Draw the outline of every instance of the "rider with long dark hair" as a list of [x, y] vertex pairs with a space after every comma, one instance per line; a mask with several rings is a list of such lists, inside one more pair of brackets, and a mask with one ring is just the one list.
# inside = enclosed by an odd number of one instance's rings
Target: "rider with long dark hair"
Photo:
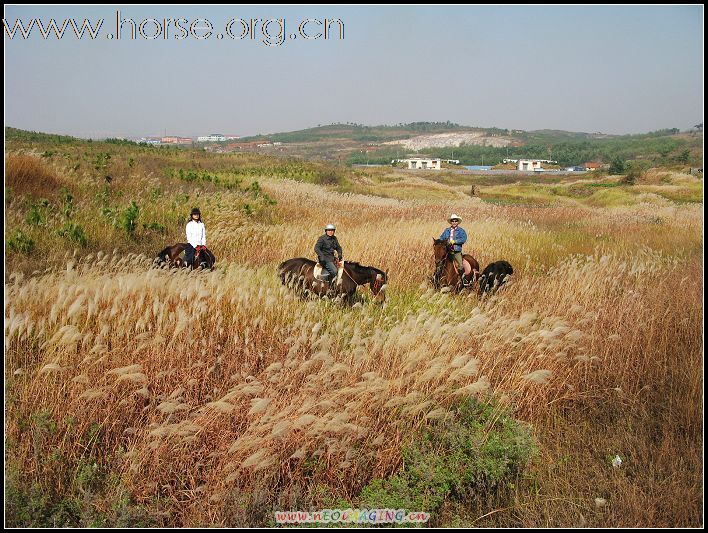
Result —
[[206, 246], [206, 235], [205, 226], [201, 218], [201, 213], [199, 208], [192, 208], [190, 215], [190, 220], [186, 226], [186, 237], [189, 245], [185, 250], [185, 257], [186, 265], [189, 266], [192, 264], [197, 246]]

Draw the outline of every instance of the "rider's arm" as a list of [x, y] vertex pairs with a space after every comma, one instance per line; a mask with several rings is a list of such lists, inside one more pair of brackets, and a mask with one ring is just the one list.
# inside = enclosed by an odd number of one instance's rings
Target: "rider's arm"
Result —
[[441, 235], [439, 240], [443, 241], [447, 241], [449, 239], [450, 233], [450, 229], [448, 228], [446, 228]]
[[322, 237], [318, 238], [318, 239], [314, 248], [314, 250], [318, 258], [318, 260], [322, 258], [324, 254], [323, 253], [321, 247], [323, 243], [322, 242]]
[[465, 231], [461, 228], [458, 227], [456, 234], [455, 244], [461, 245], [465, 243], [467, 239], [467, 235]]
[[186, 226], [185, 233], [187, 242], [191, 244], [196, 241], [193, 228], [193, 225], [190, 221]]

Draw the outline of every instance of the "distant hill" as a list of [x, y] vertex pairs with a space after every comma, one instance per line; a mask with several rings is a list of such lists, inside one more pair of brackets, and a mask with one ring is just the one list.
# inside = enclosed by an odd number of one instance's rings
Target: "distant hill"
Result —
[[29, 131], [11, 127], [5, 127], [5, 136], [6, 140], [10, 140], [30, 142], [42, 142], [65, 143], [73, 143], [81, 140], [71, 136], [31, 131]]
[[[329, 124], [291, 132], [285, 132], [240, 138], [239, 142], [260, 141], [282, 142], [287, 146], [279, 153], [285, 156], [362, 163], [390, 164], [391, 160], [412, 153], [459, 160], [462, 165], [497, 165], [507, 158], [534, 158], [556, 160], [561, 167], [578, 165], [590, 161], [608, 164], [614, 160], [637, 161], [646, 166], [680, 166], [703, 167], [703, 132], [681, 132], [676, 128], [658, 130], [644, 134], [616, 135], [546, 129], [530, 131], [465, 126], [447, 121], [443, 122], [416, 122], [404, 124], [369, 126], [351, 123]], [[5, 131], [6, 139], [27, 142], [73, 143], [82, 141], [70, 136], [33, 132], [7, 127]], [[130, 141], [108, 139], [103, 142], [121, 143]]]
[[467, 131], [472, 132], [507, 132], [496, 128], [476, 128], [448, 122], [416, 122], [405, 124], [369, 126], [351, 123], [341, 123], [325, 125], [320, 125], [316, 127], [290, 132], [285, 132], [245, 137], [240, 140], [249, 141], [268, 140], [280, 142], [315, 142], [336, 139], [344, 139], [363, 142], [381, 142], [402, 139], [406, 139], [423, 134]]

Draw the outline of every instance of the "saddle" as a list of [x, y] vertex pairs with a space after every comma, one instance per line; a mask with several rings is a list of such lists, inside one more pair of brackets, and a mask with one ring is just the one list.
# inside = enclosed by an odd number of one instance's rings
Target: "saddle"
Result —
[[[318, 261], [314, 268], [313, 275], [315, 279], [320, 281], [329, 282], [329, 273], [324, 269], [322, 265]], [[338, 272], [336, 284], [339, 285], [341, 284], [342, 276], [344, 271], [344, 267], [342, 266], [338, 268]], [[326, 276], [322, 276], [323, 270], [326, 274]]]

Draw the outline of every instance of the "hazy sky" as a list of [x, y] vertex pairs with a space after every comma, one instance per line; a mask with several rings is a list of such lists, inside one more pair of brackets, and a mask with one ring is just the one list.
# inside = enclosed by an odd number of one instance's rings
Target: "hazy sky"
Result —
[[[425, 7], [256, 6], [252, 7], [126, 6], [116, 7], [7, 6], [4, 21], [11, 28], [19, 18], [26, 28], [34, 17], [47, 24], [52, 17], [61, 25], [65, 19], [104, 21], [97, 39], [77, 39], [69, 25], [63, 38], [42, 38], [35, 26], [29, 39], [5, 37], [5, 124], [19, 128], [83, 136], [199, 135], [213, 132], [246, 135], [294, 130], [335, 122], [354, 122], [372, 125], [417, 121], [450, 121], [472, 126], [616, 133], [636, 133], [671, 127], [685, 129], [703, 121], [703, 6]], [[151, 20], [143, 24], [144, 35], [159, 37], [130, 39], [130, 23], [124, 23], [121, 41], [114, 39], [117, 10], [122, 19], [132, 19], [137, 27], [144, 19], [188, 19], [179, 23], [187, 30], [196, 19], [208, 19], [214, 28], [212, 37], [202, 40], [187, 36], [168, 22], [168, 40]], [[217, 38], [231, 19], [284, 19], [286, 40], [279, 46], [264, 45], [260, 22], [241, 39]], [[304, 39], [297, 26], [306, 19], [341, 19], [345, 36], [340, 40], [335, 23], [329, 39]], [[311, 38], [323, 29], [311, 20], [303, 30]], [[232, 35], [242, 36], [242, 22], [232, 23]], [[267, 28], [271, 36], [277, 35], [281, 23], [273, 22]], [[196, 36], [207, 31], [194, 28]]]

